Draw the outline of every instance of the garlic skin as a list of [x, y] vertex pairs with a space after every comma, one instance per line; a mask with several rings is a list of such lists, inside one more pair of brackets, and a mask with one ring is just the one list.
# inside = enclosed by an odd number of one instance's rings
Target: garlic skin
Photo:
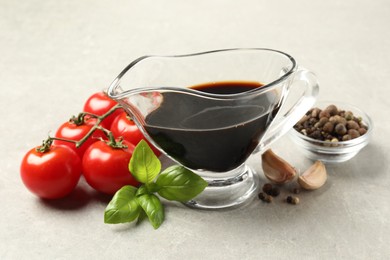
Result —
[[313, 165], [308, 168], [303, 174], [298, 177], [298, 182], [301, 187], [307, 190], [314, 190], [319, 188], [323, 186], [325, 183], [327, 179], [327, 172], [324, 164], [320, 161], [316, 161]]
[[264, 174], [269, 180], [277, 184], [281, 184], [285, 183], [294, 179], [297, 173], [294, 167], [293, 167], [286, 161], [280, 157], [275, 154], [271, 149], [269, 149], [262, 154], [262, 166]]

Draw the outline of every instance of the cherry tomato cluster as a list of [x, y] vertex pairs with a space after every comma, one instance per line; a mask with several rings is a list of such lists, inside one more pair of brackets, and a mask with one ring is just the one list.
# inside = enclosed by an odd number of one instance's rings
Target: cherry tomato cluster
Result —
[[[119, 107], [115, 101], [111, 99], [102, 92], [98, 92], [88, 98], [79, 117], [74, 117], [60, 126], [56, 132], [54, 138], [50, 138], [41, 145], [30, 150], [23, 158], [20, 169], [22, 181], [30, 191], [41, 198], [50, 199], [58, 199], [66, 196], [75, 188], [82, 174], [87, 183], [97, 191], [112, 195], [124, 185], [138, 186], [139, 184], [129, 171], [128, 165], [135, 147], [141, 139], [145, 139], [142, 133], [123, 109]], [[157, 149], [151, 146], [156, 155], [161, 155]]]

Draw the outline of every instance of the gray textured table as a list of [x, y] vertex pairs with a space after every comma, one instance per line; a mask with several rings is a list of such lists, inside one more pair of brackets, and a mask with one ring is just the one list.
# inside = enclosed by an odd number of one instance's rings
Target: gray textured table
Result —
[[[0, 108], [1, 112], [0, 189], [1, 214], [0, 231], [0, 259], [271, 259], [390, 259], [388, 244], [390, 233], [389, 121], [387, 117], [390, 107], [388, 82], [390, 75], [390, 2], [386, 0], [307, 1], [221, 1], [104, 1], [100, 0], [70, 1], [22, 1], [0, 0]], [[36, 145], [71, 115], [79, 112], [85, 99], [91, 94], [108, 86], [121, 69], [134, 59], [145, 54], [178, 54], [231, 47], [267, 47], [282, 50], [294, 56], [298, 62], [316, 73], [321, 83], [320, 99], [341, 99], [358, 106], [371, 115], [376, 125], [371, 143], [353, 160], [328, 168], [329, 180], [322, 190], [300, 194], [301, 204], [293, 206], [282, 203], [282, 196], [271, 205], [256, 200], [244, 208], [222, 212], [194, 211], [177, 204], [166, 205], [166, 220], [159, 230], [154, 230], [146, 221], [136, 228], [133, 224], [113, 226], [103, 224], [103, 212], [108, 200], [98, 195], [82, 182], [69, 199], [48, 203], [35, 198], [24, 187], [19, 176], [19, 165], [22, 157], [27, 150]], [[311, 163], [302, 157], [288, 138], [284, 137], [273, 145], [274, 150], [301, 170]], [[254, 167], [259, 167], [259, 154], [250, 159]]]

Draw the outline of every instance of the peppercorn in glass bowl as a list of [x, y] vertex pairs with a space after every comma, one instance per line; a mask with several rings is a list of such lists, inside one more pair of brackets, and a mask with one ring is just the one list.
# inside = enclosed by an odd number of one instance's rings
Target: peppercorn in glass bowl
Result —
[[292, 140], [306, 157], [313, 160], [320, 160], [326, 163], [335, 163], [347, 161], [352, 158], [363, 148], [368, 144], [373, 128], [373, 124], [370, 117], [365, 113], [356, 107], [351, 105], [340, 102], [324, 101], [316, 103], [314, 107], [308, 111], [304, 117], [297, 123], [289, 133], [289, 135]]

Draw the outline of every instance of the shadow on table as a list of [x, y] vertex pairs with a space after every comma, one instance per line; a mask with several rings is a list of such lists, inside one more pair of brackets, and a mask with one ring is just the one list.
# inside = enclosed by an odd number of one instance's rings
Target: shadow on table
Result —
[[369, 144], [363, 149], [353, 158], [348, 161], [341, 163], [330, 165], [329, 164], [329, 168], [336, 174], [338, 178], [360, 178], [364, 179], [368, 178], [372, 179], [379, 179], [383, 178], [387, 174], [386, 170], [386, 158], [385, 151], [378, 145], [373, 144]]
[[57, 209], [66, 210], [76, 210], [82, 208], [87, 205], [90, 201], [91, 200], [90, 196], [86, 190], [80, 187], [76, 187], [74, 191], [70, 194], [64, 198], [54, 200], [50, 200], [42, 199], [39, 201], [46, 206]]
[[79, 183], [75, 189], [66, 197], [61, 199], [51, 200], [41, 199], [40, 202], [46, 206], [51, 208], [63, 210], [77, 210], [85, 207], [90, 203], [95, 203], [107, 205], [113, 196], [97, 192], [87, 185], [84, 179], [81, 179]]

